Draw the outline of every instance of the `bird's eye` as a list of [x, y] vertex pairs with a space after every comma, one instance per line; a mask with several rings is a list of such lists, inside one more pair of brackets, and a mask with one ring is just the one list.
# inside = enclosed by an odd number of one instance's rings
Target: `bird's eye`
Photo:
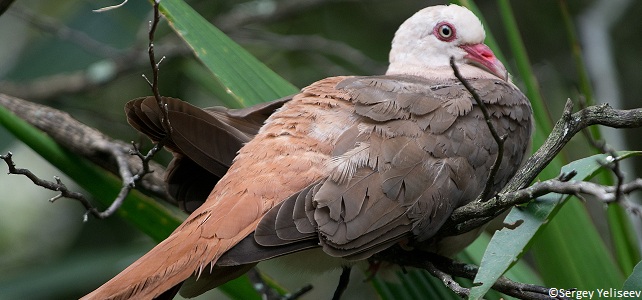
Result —
[[434, 33], [440, 40], [445, 41], [452, 41], [456, 36], [456, 32], [454, 28], [451, 24], [442, 22], [442, 23], [437, 24], [434, 28]]
[[448, 25], [442, 25], [439, 29], [439, 34], [444, 38], [449, 38], [452, 34], [452, 30], [450, 26]]

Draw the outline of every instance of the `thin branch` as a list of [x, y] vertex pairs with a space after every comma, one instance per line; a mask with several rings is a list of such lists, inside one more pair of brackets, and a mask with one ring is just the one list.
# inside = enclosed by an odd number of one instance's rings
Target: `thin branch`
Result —
[[[617, 157], [615, 150], [610, 146], [603, 140], [598, 141], [594, 139], [593, 134], [592, 136], [587, 128], [583, 128], [581, 131], [587, 140], [589, 144], [599, 152], [604, 154], [608, 154], [612, 157]], [[615, 176], [616, 180], [617, 188], [616, 193], [616, 202], [619, 202], [620, 194], [621, 196], [620, 188], [624, 181], [624, 175], [621, 169], [619, 160], [613, 160], [613, 161], [604, 163], [600, 162], [602, 166], [607, 168], [611, 170]], [[585, 101], [581, 100], [579, 102], [582, 109], [586, 108]]]
[[17, 168], [12, 158], [12, 153], [8, 151], [7, 155], [0, 155], [0, 157], [7, 165], [9, 170], [8, 174], [24, 175], [32, 181], [36, 185], [54, 191], [61, 193], [49, 199], [50, 203], [62, 198], [67, 198], [77, 200], [84, 206], [87, 211], [83, 218], [85, 222], [87, 219], [87, 215], [90, 213], [99, 218], [102, 218], [101, 214], [83, 194], [69, 190], [59, 177], [55, 176], [54, 177], [55, 182], [44, 180], [40, 178], [27, 169]]
[[145, 175], [152, 173], [149, 165], [154, 155], [163, 148], [160, 143], [155, 145], [149, 150], [147, 154], [143, 155], [135, 144], [132, 142], [134, 149], [130, 151], [130, 154], [136, 156], [141, 160], [142, 168], [137, 173], [132, 175], [128, 168], [127, 168], [123, 157], [116, 152], [111, 153], [118, 159], [119, 166], [121, 166], [120, 172], [123, 183], [120, 191], [115, 199], [109, 207], [105, 211], [100, 214], [100, 218], [105, 218], [114, 214], [121, 206], [126, 197], [128, 196], [129, 192], [136, 187], [137, 183], [141, 182]]
[[[151, 173], [149, 164], [154, 155], [163, 148], [165, 141], [161, 140], [150, 149], [147, 154], [142, 154], [136, 145], [132, 143], [134, 149], [129, 153], [136, 156], [141, 160], [142, 168], [136, 174], [132, 175], [127, 172], [121, 172], [121, 176], [123, 183], [121, 190], [116, 198], [109, 207], [101, 214], [108, 216], [114, 213], [122, 204], [124, 200], [132, 189], [143, 179], [145, 175]], [[159, 4], [160, 0], [155, 0], [153, 6], [154, 16], [150, 26], [149, 35], [149, 39], [148, 54], [153, 73], [152, 82], [148, 82], [160, 108], [163, 113], [163, 125], [169, 133], [171, 129], [166, 108], [158, 88], [159, 65], [162, 60], [156, 63], [154, 51], [154, 36], [160, 19]]]
[[300, 298], [309, 292], [313, 289], [313, 286], [311, 285], [306, 285], [297, 291], [293, 293], [286, 295], [282, 297], [282, 300], [296, 300]]
[[442, 283], [457, 295], [463, 298], [469, 297], [470, 290], [461, 286], [455, 281], [451, 275], [445, 272], [434, 266], [434, 264], [430, 261], [426, 261], [423, 266], [431, 275], [438, 279], [442, 281]]
[[153, 19], [150, 23], [150, 28], [148, 34], [149, 43], [148, 44], [148, 53], [149, 61], [151, 65], [152, 69], [152, 82], [147, 81], [150, 85], [153, 94], [160, 103], [161, 97], [158, 89], [159, 67], [158, 63], [156, 62], [154, 50], [154, 40], [155, 34], [158, 24], [160, 20], [159, 5], [160, 0], [155, 0], [153, 7]]
[[[6, 95], [0, 94], [0, 105], [37, 128], [43, 131], [61, 145], [77, 155], [83, 157], [112, 173], [124, 178], [129, 174], [135, 173], [142, 168], [139, 159], [130, 155], [131, 145], [125, 142], [113, 139], [99, 131], [80, 122], [67, 113], [53, 108]], [[175, 203], [167, 193], [164, 180], [164, 167], [151, 161], [148, 167], [153, 173], [147, 176], [139, 183], [139, 187], [142, 191], [170, 202]]]
[[492, 123], [491, 117], [485, 104], [478, 94], [470, 84], [460, 73], [458, 68], [455, 63], [454, 57], [450, 57], [450, 64], [455, 76], [460, 81], [473, 97], [484, 117], [486, 124], [498, 147], [497, 155], [489, 173], [489, 176], [485, 184], [483, 191], [474, 202], [482, 202], [486, 200], [489, 195], [503, 158], [505, 139], [506, 141], [506, 136], [500, 136]]
[[[167, 108], [160, 94], [158, 86], [159, 72], [159, 66], [164, 58], [157, 62], [155, 57], [154, 46], [154, 39], [157, 27], [160, 20], [159, 4], [161, 0], [154, 0], [153, 11], [153, 19], [151, 22], [148, 36], [149, 40], [148, 49], [148, 54], [150, 63], [152, 70], [152, 82], [149, 82], [152, 92], [163, 115], [162, 122], [164, 129], [167, 133], [172, 133], [172, 128], [168, 116]], [[163, 140], [158, 143], [163, 145]]]
[[132, 175], [127, 161], [120, 151], [121, 148], [115, 143], [104, 143], [106, 148], [101, 150], [109, 152], [114, 156], [120, 169], [123, 180], [123, 184], [117, 197], [107, 209], [101, 212], [81, 193], [70, 191], [58, 176], [53, 178], [57, 181], [53, 182], [41, 179], [29, 170], [16, 167], [13, 161], [11, 151], [6, 155], [0, 155], [0, 159], [4, 160], [7, 165], [9, 170], [9, 174], [23, 175], [29, 178], [34, 184], [50, 190], [60, 192], [60, 194], [50, 199], [51, 203], [60, 198], [67, 198], [79, 201], [86, 209], [83, 220], [87, 221], [90, 214], [99, 219], [104, 219], [114, 214], [129, 193], [142, 179], [144, 175], [152, 172], [149, 166], [149, 162], [152, 156], [162, 148], [157, 145], [150, 150], [147, 155], [143, 155], [136, 149], [137, 155], [141, 158], [143, 166], [136, 174]]

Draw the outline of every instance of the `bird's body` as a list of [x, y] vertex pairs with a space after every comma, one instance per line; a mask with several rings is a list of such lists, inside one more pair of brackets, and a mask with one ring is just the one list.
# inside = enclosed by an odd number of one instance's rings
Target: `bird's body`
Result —
[[[393, 43], [390, 68], [386, 76], [332, 77], [311, 84], [270, 114], [258, 132], [228, 117], [217, 127], [236, 139], [227, 149], [234, 149], [239, 142], [246, 142], [232, 162], [226, 156], [203, 168], [218, 181], [205, 201], [164, 241], [113, 279], [89, 295], [85, 299], [152, 299], [192, 276], [201, 278], [188, 285], [187, 295], [193, 296], [241, 274], [259, 261], [294, 252], [320, 247], [326, 255], [347, 260], [362, 260], [399, 242], [431, 251], [448, 253], [461, 249], [461, 245], [445, 246], [431, 239], [455, 208], [475, 199], [484, 188], [488, 174], [497, 154], [497, 147], [473, 98], [448, 68], [450, 55], [459, 61], [459, 70], [478, 92], [492, 114], [491, 119], [499, 134], [507, 136], [502, 164], [491, 191], [498, 191], [514, 173], [525, 155], [531, 131], [531, 108], [526, 98], [506, 77], [505, 70], [483, 43], [483, 29], [473, 26], [473, 33], [467, 33], [458, 23], [481, 26], [472, 13], [458, 6], [427, 8], [402, 25]], [[188, 143], [177, 142], [169, 146], [177, 155], [177, 164], [182, 160], [198, 164], [209, 159], [186, 148], [208, 152], [181, 135]], [[154, 137], [146, 118], [153, 113], [143, 108], [145, 100], [136, 100], [129, 108], [128, 116], [136, 128]], [[434, 39], [455, 47], [440, 46], [437, 50], [446, 54], [443, 61], [420, 51], [415, 44], [418, 39]], [[175, 170], [170, 182], [185, 182]], [[171, 99], [178, 111], [192, 111]], [[199, 120], [208, 120], [197, 109], [192, 115], [200, 115]], [[465, 61], [474, 61], [483, 68], [471, 65]], [[170, 119], [181, 133], [180, 122], [174, 122]], [[191, 195], [183, 190], [180, 195]]]

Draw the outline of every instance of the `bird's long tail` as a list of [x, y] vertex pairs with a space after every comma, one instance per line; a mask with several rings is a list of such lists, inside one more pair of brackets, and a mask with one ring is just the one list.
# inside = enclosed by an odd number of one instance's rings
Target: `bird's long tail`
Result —
[[198, 275], [202, 272], [208, 272], [211, 267], [222, 254], [234, 246], [241, 239], [254, 230], [257, 224], [253, 223], [240, 233], [237, 238], [230, 239], [204, 238], [200, 230], [180, 231], [184, 226], [179, 227], [173, 234], [116, 276], [82, 299], [153, 299], [182, 282], [194, 274]]

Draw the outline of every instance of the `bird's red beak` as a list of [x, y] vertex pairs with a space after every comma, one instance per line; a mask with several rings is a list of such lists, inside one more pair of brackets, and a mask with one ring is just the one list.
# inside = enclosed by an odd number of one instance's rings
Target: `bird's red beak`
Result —
[[508, 73], [506, 69], [503, 64], [499, 61], [492, 51], [487, 45], [481, 43], [479, 44], [469, 45], [465, 45], [459, 46], [468, 53], [464, 58], [468, 60], [471, 63], [486, 70], [500, 78], [504, 80], [504, 81], [508, 81]]

